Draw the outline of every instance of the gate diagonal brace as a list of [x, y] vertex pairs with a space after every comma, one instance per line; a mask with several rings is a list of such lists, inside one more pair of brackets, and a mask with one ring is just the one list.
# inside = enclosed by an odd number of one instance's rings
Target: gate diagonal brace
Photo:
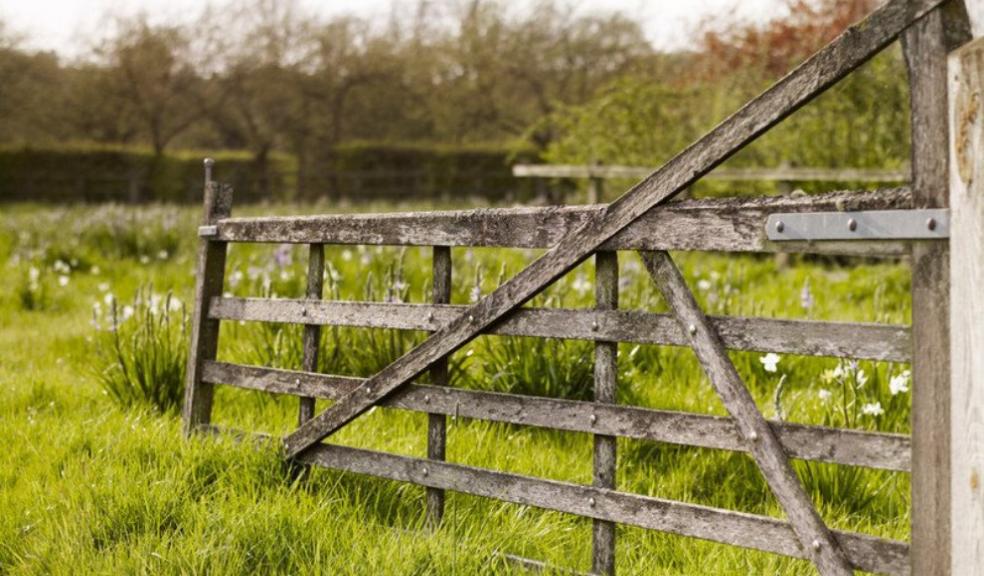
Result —
[[820, 517], [790, 465], [786, 453], [771, 427], [759, 410], [730, 359], [719, 335], [699, 306], [676, 265], [667, 252], [642, 252], [642, 257], [645, 265], [684, 331], [689, 334], [692, 348], [716, 391], [748, 445], [750, 452], [775, 496], [784, 510], [805, 551], [811, 555], [821, 574], [842, 575], [854, 574], [851, 565]]

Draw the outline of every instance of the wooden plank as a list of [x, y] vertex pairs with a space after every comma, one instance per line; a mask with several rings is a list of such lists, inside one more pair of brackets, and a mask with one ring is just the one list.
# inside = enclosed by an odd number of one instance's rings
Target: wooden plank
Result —
[[[902, 362], [909, 362], [911, 355], [911, 342], [908, 327], [895, 325], [735, 317], [710, 317], [711, 322], [729, 349]], [[254, 298], [214, 298], [210, 310], [212, 317], [227, 320], [296, 323], [316, 323], [347, 326], [415, 330], [434, 330], [454, 320], [467, 306], [441, 306], [418, 304], [334, 301], [274, 300]], [[683, 346], [689, 345], [689, 338], [672, 316], [641, 311], [615, 310], [520, 308], [509, 314], [504, 320], [485, 329], [484, 334], [543, 337]]]
[[[597, 341], [595, 345], [594, 370], [594, 399], [596, 403], [616, 404], [617, 400], [617, 381], [618, 377], [617, 358], [618, 342]], [[596, 309], [606, 311], [618, 309], [619, 272], [617, 252], [599, 252], [595, 255], [596, 277]], [[615, 575], [616, 527], [614, 523], [596, 519], [593, 523], [593, 572], [602, 575]], [[616, 489], [616, 437], [597, 433], [594, 437], [593, 485], [600, 488]]]
[[[601, 404], [552, 398], [527, 396], [421, 385], [411, 385], [384, 400], [381, 405], [386, 407], [576, 432], [591, 433], [715, 449], [748, 452], [748, 447], [731, 419], [690, 413]], [[905, 472], [910, 470], [910, 442], [907, 436], [769, 421], [786, 452], [793, 458]], [[204, 377], [208, 382], [282, 394], [305, 395], [336, 400], [356, 389], [364, 379], [211, 362], [205, 365]]]
[[[324, 269], [324, 247], [320, 244], [310, 244], [309, 253], [306, 297], [310, 300], [319, 300], [323, 297]], [[318, 367], [321, 332], [321, 326], [317, 324], [305, 324], [303, 338], [303, 349], [302, 370], [309, 372], [318, 372]], [[315, 399], [311, 397], [300, 397], [299, 402], [299, 412], [298, 419], [299, 425], [313, 417], [315, 412]]]
[[[358, 214], [286, 217], [227, 218], [218, 224], [219, 239], [231, 242], [254, 242], [499, 247], [524, 248], [551, 248], [570, 233], [603, 214], [604, 207], [573, 206], [445, 211], [396, 214]], [[765, 235], [766, 220], [773, 213], [828, 211], [904, 209], [911, 208], [911, 196], [907, 187], [881, 190], [836, 192], [805, 197], [797, 196], [692, 200], [671, 203], [650, 212], [603, 244], [603, 250], [697, 250], [743, 252], [799, 252], [864, 256], [900, 256], [909, 254], [908, 243], [893, 241], [861, 242], [770, 242]]]
[[[204, 363], [216, 357], [219, 333], [219, 320], [209, 316], [208, 310], [211, 299], [222, 294], [227, 250], [227, 243], [209, 238], [200, 238], [198, 246], [194, 293], [195, 299], [192, 317], [191, 336], [185, 383], [185, 393], [182, 414], [184, 435], [189, 435], [197, 429], [210, 423], [213, 395], [213, 386], [202, 380], [202, 370]], [[204, 190], [204, 204], [203, 225], [211, 225], [220, 219], [228, 217], [231, 211], [233, 191], [231, 185], [215, 183], [211, 179], [212, 160], [206, 160], [206, 180]]]
[[[809, 558], [810, 554], [802, 548], [789, 523], [778, 519], [557, 481], [533, 478], [466, 466], [332, 445], [318, 445], [300, 456], [299, 461], [309, 464], [449, 490], [649, 529], [799, 558]], [[833, 532], [834, 536], [855, 568], [871, 572], [889, 574], [908, 574], [908, 546], [904, 543], [855, 533]]]
[[[950, 206], [952, 211], [950, 250], [950, 306], [951, 426], [951, 503], [948, 510], [951, 515], [951, 572], [955, 575], [979, 576], [984, 574], [984, 420], [984, 303], [981, 297], [984, 292], [984, 122], [984, 38], [978, 38], [951, 55], [948, 63], [949, 93], [949, 115], [952, 128], [949, 145]], [[984, 14], [981, 2], [967, 3]]]
[[[895, 170], [848, 168], [773, 167], [775, 168], [720, 168], [704, 176], [704, 180], [731, 181], [813, 181], [836, 182], [907, 182], [910, 177], [909, 170]], [[608, 179], [637, 179], [646, 177], [652, 172], [652, 168], [646, 167], [611, 165], [566, 165], [544, 164], [519, 164], [512, 167], [513, 176], [518, 177], [589, 179], [595, 180]]]
[[[912, 473], [912, 559], [914, 574], [949, 576], [950, 522], [948, 508], [950, 500], [950, 446], [949, 285], [949, 244], [943, 242], [912, 245], [912, 326], [913, 356], [912, 417], [914, 467]], [[915, 208], [944, 208], [948, 206], [948, 160], [946, 37], [943, 11], [936, 10], [912, 26], [902, 36], [903, 49], [908, 69], [911, 100], [911, 151], [913, 204]]]
[[810, 556], [822, 575], [848, 575], [853, 573], [845, 555], [827, 528], [789, 463], [782, 444], [758, 408], [732, 363], [721, 340], [695, 300], [682, 275], [666, 252], [643, 253], [644, 263], [682, 327], [686, 328], [691, 337], [693, 349], [710, 381], [750, 447], [750, 451], [771, 490], [784, 510], [804, 549], [810, 551]]
[[[435, 246], [433, 250], [432, 273], [432, 296], [434, 304], [449, 304], [451, 299], [452, 283], [452, 270], [451, 247]], [[428, 416], [428, 458], [443, 461], [446, 457], [447, 434], [445, 414], [431, 412]], [[445, 503], [445, 495], [443, 490], [435, 488], [427, 488], [427, 516], [429, 524], [433, 527], [439, 526], [443, 518]], [[434, 363], [430, 370], [431, 382], [437, 386], [449, 386], [448, 361], [446, 357]]]
[[[294, 458], [360, 415], [390, 393], [419, 375], [437, 360], [455, 351], [512, 310], [520, 306], [589, 256], [605, 242], [650, 210], [667, 201], [766, 131], [865, 62], [898, 37], [904, 29], [944, 0], [890, 0], [861, 22], [851, 27], [826, 47], [615, 201], [605, 207], [602, 214], [570, 234], [549, 251], [408, 353], [395, 361], [368, 380], [357, 390], [303, 425], [284, 439], [285, 455]], [[821, 549], [819, 557], [834, 557], [833, 550]]]

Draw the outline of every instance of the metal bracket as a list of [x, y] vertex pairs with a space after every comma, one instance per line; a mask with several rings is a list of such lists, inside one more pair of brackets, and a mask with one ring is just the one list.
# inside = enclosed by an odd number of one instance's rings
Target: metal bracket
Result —
[[218, 235], [218, 230], [217, 226], [213, 225], [207, 225], [205, 226], [200, 226], [198, 229], [198, 236], [203, 238], [208, 237], [214, 237]]
[[874, 211], [779, 213], [770, 215], [765, 225], [768, 239], [774, 241], [872, 240], [904, 240], [949, 239], [949, 209], [915, 209], [910, 210], [882, 210]]

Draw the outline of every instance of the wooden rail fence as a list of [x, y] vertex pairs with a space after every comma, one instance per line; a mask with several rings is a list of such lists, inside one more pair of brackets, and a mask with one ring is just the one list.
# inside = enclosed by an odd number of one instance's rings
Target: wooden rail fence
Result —
[[[297, 462], [425, 485], [429, 522], [440, 523], [447, 489], [583, 516], [594, 520], [593, 573], [614, 574], [616, 524], [626, 524], [809, 560], [825, 575], [864, 571], [889, 574], [984, 574], [984, 516], [980, 483], [984, 462], [980, 393], [984, 311], [977, 296], [984, 281], [981, 247], [984, 236], [984, 167], [984, 100], [984, 41], [969, 41], [984, 32], [979, 0], [891, 0], [610, 205], [584, 207], [501, 209], [400, 214], [232, 218], [232, 188], [213, 180], [211, 162], [206, 162], [205, 213], [200, 235], [195, 307], [184, 416], [186, 433], [209, 428], [214, 385], [228, 385], [300, 397], [299, 428], [283, 439], [285, 456]], [[807, 196], [666, 202], [737, 151], [899, 38], [903, 40], [912, 90], [913, 157], [911, 187]], [[912, 326], [705, 316], [668, 253], [672, 250], [746, 252], [796, 251], [828, 254], [909, 256], [913, 265]], [[913, 436], [768, 421], [762, 416], [726, 353], [732, 349], [913, 363]], [[787, 516], [780, 519], [621, 492], [616, 485], [616, 436], [750, 453]], [[456, 389], [448, 381], [447, 356], [482, 333], [581, 339], [595, 342], [594, 400], [578, 401]], [[447, 462], [445, 418], [449, 415], [594, 434], [594, 482], [589, 486], [522, 476]], [[827, 528], [788, 462], [792, 458], [912, 473], [912, 544]], [[412, 245], [433, 247], [433, 304], [322, 301], [324, 244]], [[730, 414], [724, 417], [616, 405], [615, 343], [624, 341], [691, 347]], [[951, 240], [867, 235], [853, 241], [770, 240], [769, 217], [795, 213], [894, 214], [947, 206], [953, 201]], [[227, 245], [238, 241], [309, 245], [309, 279], [305, 298], [280, 300], [222, 296]], [[323, 325], [427, 331], [432, 334], [420, 345], [369, 379], [316, 373], [319, 331]], [[325, 444], [320, 441], [376, 405], [428, 413], [428, 458], [413, 458]], [[302, 370], [239, 365], [216, 361], [220, 321], [288, 322], [305, 326]], [[451, 249], [464, 246], [550, 248], [543, 256], [473, 306], [450, 305]], [[618, 310], [618, 251], [640, 251], [648, 272], [672, 309], [669, 314]], [[596, 307], [578, 310], [530, 308], [522, 304], [592, 255], [596, 266]], [[323, 413], [314, 414], [316, 397], [334, 402]], [[432, 385], [410, 383], [429, 370]], [[968, 308], [950, 313], [951, 280], [954, 303]]]

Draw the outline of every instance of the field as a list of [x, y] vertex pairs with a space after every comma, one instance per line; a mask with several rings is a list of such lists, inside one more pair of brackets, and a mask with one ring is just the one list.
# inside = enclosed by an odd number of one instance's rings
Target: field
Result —
[[[180, 377], [185, 344], [181, 318], [191, 293], [197, 209], [162, 206], [135, 208], [113, 206], [53, 208], [4, 206], [0, 224], [0, 385], [0, 574], [177, 573], [497, 574], [522, 572], [501, 555], [516, 554], [583, 571], [590, 566], [590, 522], [565, 515], [450, 493], [444, 526], [434, 531], [424, 525], [423, 488], [323, 470], [296, 479], [282, 463], [274, 446], [239, 443], [225, 437], [183, 440], [173, 406], [179, 392], [163, 384]], [[908, 323], [910, 273], [905, 263], [797, 258], [781, 263], [771, 256], [735, 256], [675, 254], [706, 312], [717, 314]], [[908, 366], [734, 352], [732, 357], [767, 418], [894, 432], [909, 432]], [[637, 441], [620, 441], [618, 484], [621, 490], [761, 514], [783, 515], [749, 456]], [[452, 358], [452, 379], [455, 386], [577, 398], [591, 397], [591, 344], [484, 336]], [[591, 476], [590, 436], [459, 419], [449, 422], [449, 461], [548, 478], [589, 484]], [[797, 461], [796, 468], [829, 526], [908, 540], [909, 475]], [[619, 574], [812, 574], [815, 570], [805, 562], [631, 528], [619, 528]], [[725, 415], [691, 351], [680, 348], [622, 345], [619, 351], [620, 403]], [[342, 299], [428, 301], [430, 265], [428, 249], [328, 247], [327, 295]], [[226, 288], [233, 294], [301, 297], [304, 288], [305, 248], [236, 245], [231, 249]], [[323, 331], [322, 371], [368, 376], [420, 340], [423, 334], [341, 329]], [[302, 332], [294, 326], [224, 325], [219, 359], [299, 369]], [[332, 442], [424, 457], [427, 416], [377, 408], [332, 438]], [[296, 417], [296, 399], [219, 388], [214, 419], [220, 424], [281, 434], [289, 430]], [[528, 251], [454, 249], [454, 304], [472, 301], [536, 257]], [[622, 307], [666, 310], [635, 254], [620, 254]], [[594, 269], [588, 261], [539, 298], [538, 306], [592, 306]], [[138, 392], [127, 385], [144, 368], [148, 389]], [[289, 213], [299, 209], [280, 206], [263, 210]], [[374, 211], [408, 208], [373, 205]]]

